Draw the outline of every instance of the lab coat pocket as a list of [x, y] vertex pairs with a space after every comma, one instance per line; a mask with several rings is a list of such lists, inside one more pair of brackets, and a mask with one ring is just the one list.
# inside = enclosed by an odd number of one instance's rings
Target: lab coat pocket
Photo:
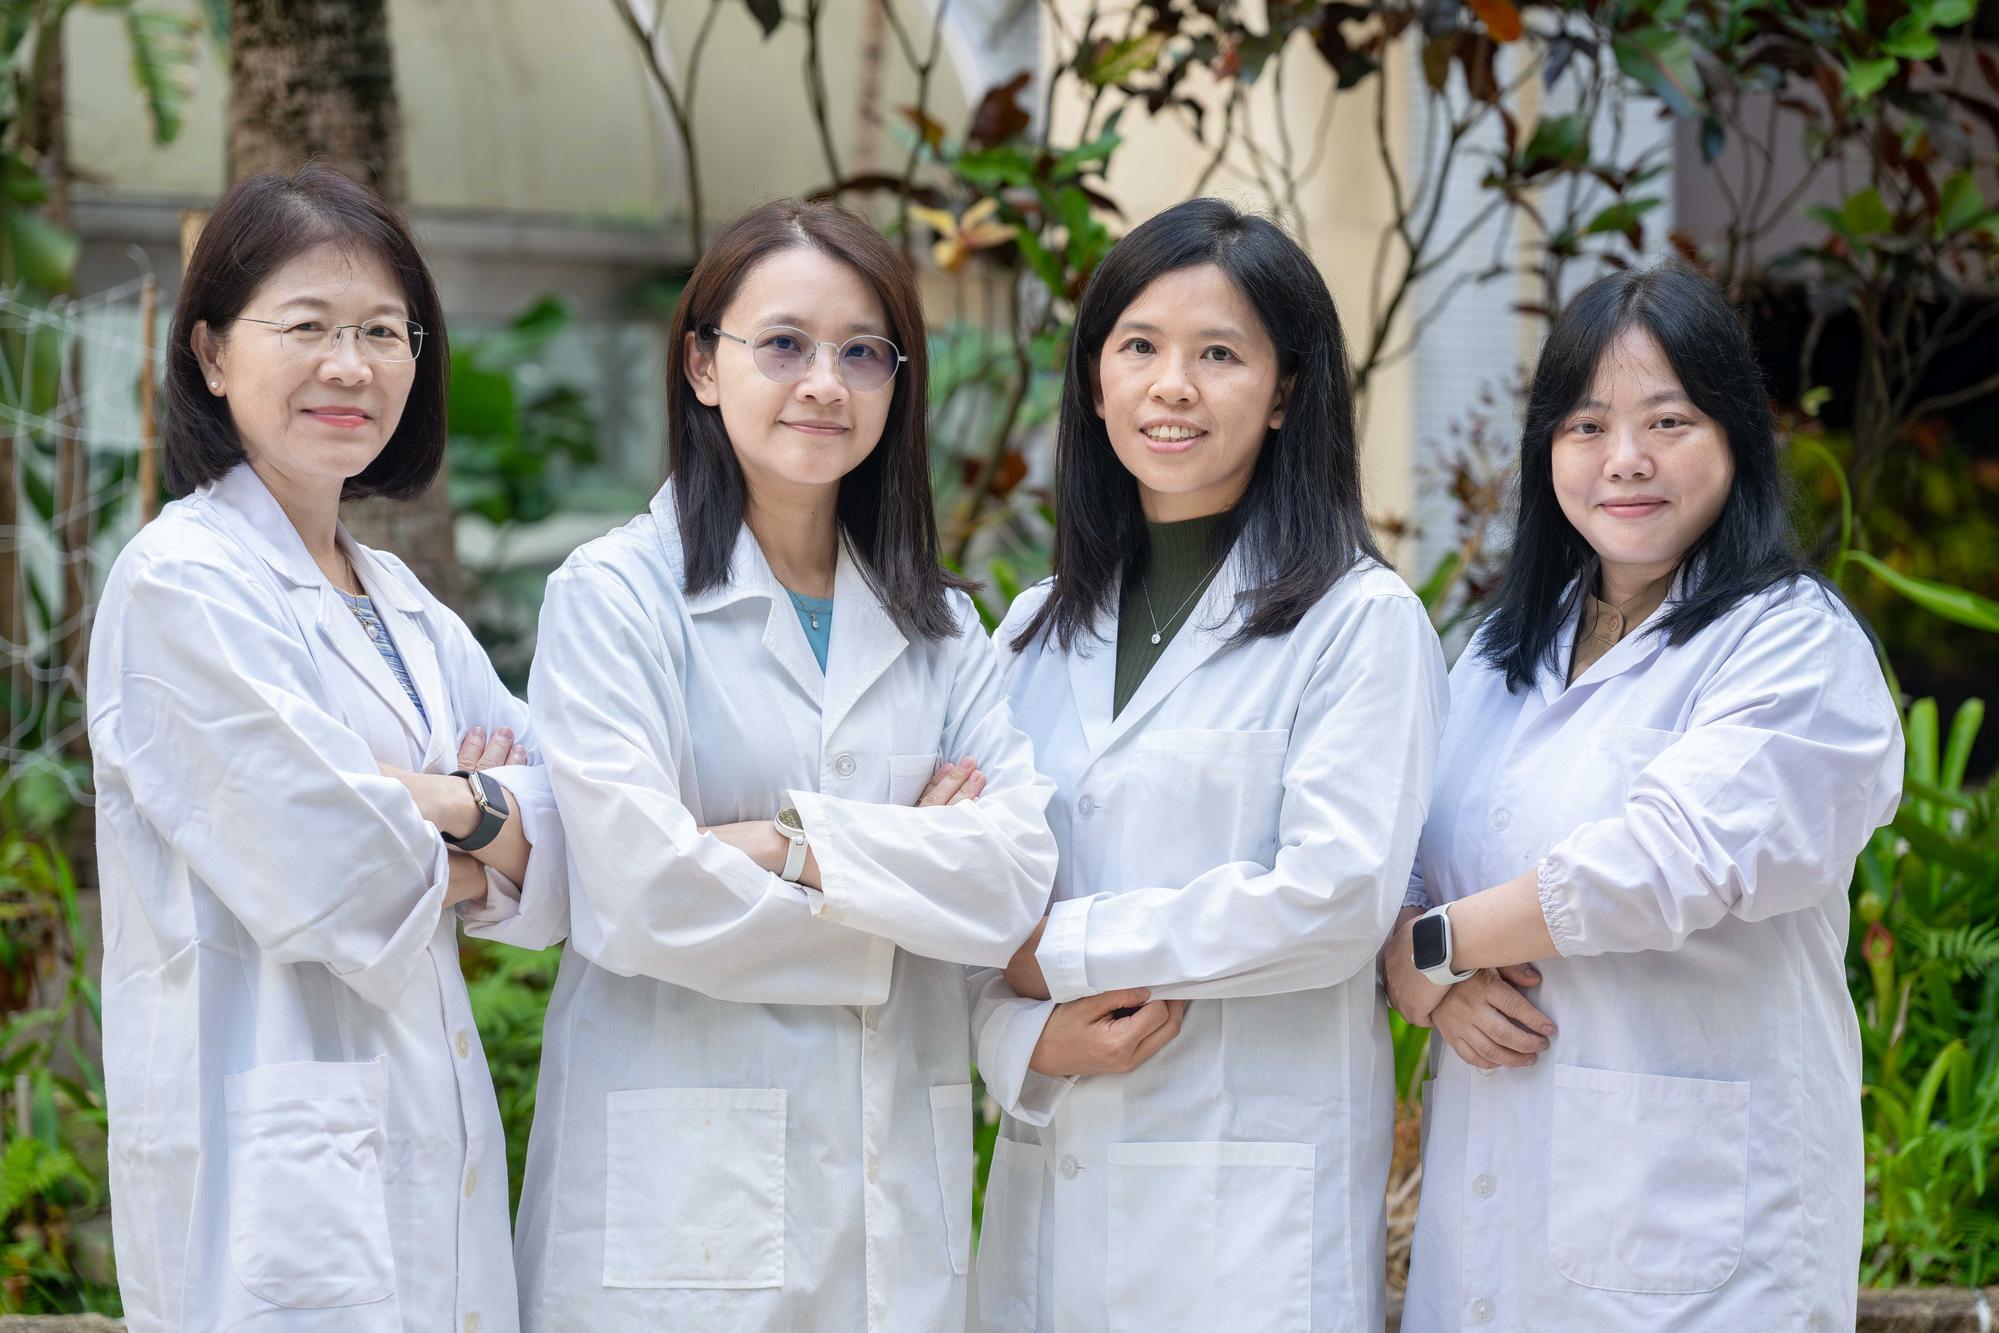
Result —
[[889, 780], [887, 798], [887, 804], [913, 806], [922, 794], [940, 764], [936, 754], [921, 755], [891, 755], [888, 761]]
[[[387, 1082], [384, 1064], [379, 1060], [349, 1063], [294, 1062], [260, 1066], [226, 1077], [230, 1250], [237, 1277], [250, 1293], [269, 1304], [287, 1308], [318, 1309], [374, 1303], [394, 1295], [395, 1279], [382, 1167], [386, 1144], [384, 1109]], [[392, 1308], [385, 1306], [391, 1325], [399, 1323]]]
[[617, 1090], [607, 1095], [605, 1232], [603, 1282], [606, 1287], [733, 1289], [779, 1287], [784, 1283], [784, 1231], [787, 1092], [783, 1089], [755, 1088]]
[[971, 1198], [974, 1169], [972, 1127], [972, 1084], [932, 1086], [929, 1091], [934, 1140], [949, 1254], [953, 1272], [961, 1275], [969, 1272], [971, 1248]]
[[1011, 1139], [1002, 1135], [996, 1139], [985, 1195], [974, 1295], [976, 1314], [972, 1327], [982, 1333], [1035, 1333], [1039, 1300], [1039, 1247], [1046, 1152], [1039, 1144]]
[[[1142, 733], [1134, 740], [1130, 808], [1136, 815], [1126, 820], [1125, 855], [1139, 860], [1131, 875], [1139, 883], [1185, 880], [1188, 866], [1205, 868], [1233, 861], [1249, 861], [1268, 866], [1274, 862], [1283, 789], [1283, 766], [1291, 735], [1283, 730], [1188, 729]], [[1148, 870], [1147, 863], [1163, 859], [1171, 864]]]
[[1183, 1143], [1112, 1143], [1108, 1150], [1108, 1306], [1113, 1333], [1166, 1333], [1227, 1328], [1234, 1333], [1304, 1333], [1311, 1328], [1315, 1152], [1312, 1144], [1277, 1142], [1187, 1142]]
[[1553, 1265], [1568, 1280], [1591, 1288], [1653, 1294], [1692, 1294], [1715, 1290], [1728, 1280], [1739, 1264], [1744, 1238], [1747, 1176], [1749, 1083], [1628, 1073], [1560, 1065], [1554, 1071], [1547, 1243]]

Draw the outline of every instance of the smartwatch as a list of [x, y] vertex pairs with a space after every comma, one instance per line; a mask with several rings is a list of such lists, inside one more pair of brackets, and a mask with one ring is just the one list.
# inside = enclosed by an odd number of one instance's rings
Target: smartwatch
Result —
[[456, 770], [450, 776], [465, 778], [470, 786], [480, 817], [474, 829], [462, 839], [440, 831], [444, 841], [455, 849], [470, 852], [484, 848], [500, 834], [509, 816], [506, 794], [498, 782], [483, 772]]
[[1446, 904], [1435, 907], [1417, 918], [1411, 926], [1413, 964], [1433, 984], [1446, 987], [1469, 978], [1474, 972], [1456, 972], [1453, 966], [1453, 945]]
[[797, 883], [804, 871], [808, 842], [798, 810], [787, 806], [776, 815], [774, 823], [780, 835], [788, 840], [788, 848], [784, 866], [780, 873], [781, 878], [789, 882]]

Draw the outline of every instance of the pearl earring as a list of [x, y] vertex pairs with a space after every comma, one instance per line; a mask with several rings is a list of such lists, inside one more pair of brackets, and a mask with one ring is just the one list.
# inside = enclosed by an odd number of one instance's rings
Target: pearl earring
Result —
[[209, 381], [209, 388], [219, 390], [220, 386], [220, 381]]

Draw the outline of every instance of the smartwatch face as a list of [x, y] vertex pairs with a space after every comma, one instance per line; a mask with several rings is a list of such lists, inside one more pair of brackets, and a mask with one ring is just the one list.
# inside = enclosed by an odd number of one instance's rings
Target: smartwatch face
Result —
[[1446, 939], [1446, 924], [1443, 918], [1435, 916], [1424, 916], [1417, 919], [1412, 926], [1412, 949], [1414, 965], [1419, 971], [1441, 966], [1445, 961]]
[[776, 817], [777, 822], [782, 829], [791, 834], [803, 834], [802, 820], [796, 809], [788, 807], [780, 811]]

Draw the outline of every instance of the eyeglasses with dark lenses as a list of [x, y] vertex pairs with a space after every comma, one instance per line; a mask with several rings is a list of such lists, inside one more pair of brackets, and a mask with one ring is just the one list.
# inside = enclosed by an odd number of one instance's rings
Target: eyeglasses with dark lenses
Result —
[[748, 347], [759, 370], [771, 381], [782, 384], [796, 383], [810, 373], [820, 348], [834, 348], [833, 369], [847, 387], [858, 392], [877, 390], [889, 384], [907, 358], [891, 340], [873, 335], [857, 335], [837, 344], [816, 341], [803, 331], [786, 325], [767, 328], [750, 338], [739, 337], [710, 324], [708, 333]]

